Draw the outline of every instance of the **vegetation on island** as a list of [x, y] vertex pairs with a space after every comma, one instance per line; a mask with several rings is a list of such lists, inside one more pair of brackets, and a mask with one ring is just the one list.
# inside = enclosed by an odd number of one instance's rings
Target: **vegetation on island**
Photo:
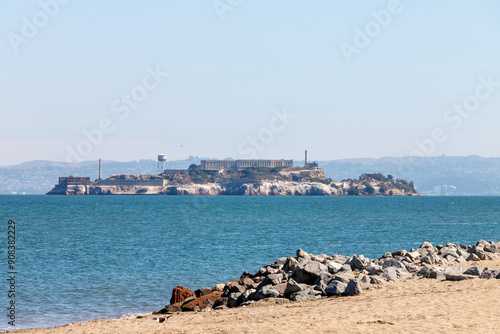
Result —
[[330, 178], [326, 178], [322, 172], [318, 173], [318, 170], [309, 170], [298, 168], [290, 168], [249, 167], [245, 169], [233, 170], [226, 170], [222, 172], [211, 170], [198, 170], [196, 165], [192, 165], [189, 169], [189, 177], [192, 182], [196, 184], [202, 184], [226, 182], [238, 182], [250, 183], [257, 188], [262, 181], [291, 181], [305, 183], [309, 183], [314, 182], [321, 183], [344, 193], [344, 195], [353, 196], [391, 196], [397, 193], [417, 194], [412, 181], [409, 182], [403, 179], [396, 179], [390, 174], [386, 176], [381, 173], [364, 173], [357, 179], [351, 179], [335, 182]]

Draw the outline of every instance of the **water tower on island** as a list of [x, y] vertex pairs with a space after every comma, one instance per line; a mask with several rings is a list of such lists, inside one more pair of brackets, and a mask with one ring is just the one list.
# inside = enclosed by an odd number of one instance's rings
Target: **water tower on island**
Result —
[[157, 174], [159, 175], [163, 173], [166, 168], [166, 164], [167, 156], [164, 154], [160, 154], [158, 155], [157, 168]]

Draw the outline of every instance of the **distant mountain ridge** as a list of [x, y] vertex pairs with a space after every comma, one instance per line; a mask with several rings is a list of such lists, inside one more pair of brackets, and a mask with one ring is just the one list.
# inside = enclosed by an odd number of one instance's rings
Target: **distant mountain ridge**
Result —
[[[500, 195], [500, 158], [488, 158], [476, 156], [453, 157], [439, 156], [426, 158], [408, 157], [386, 157], [378, 159], [365, 158], [317, 161], [320, 167], [324, 169], [326, 176], [336, 181], [340, 181], [344, 179], [355, 178], [364, 173], [377, 173], [390, 174], [397, 178], [402, 178], [410, 181], [414, 181], [416, 190], [423, 195], [481, 195], [496, 196]], [[43, 194], [49, 191], [58, 181], [58, 176], [88, 176], [93, 180], [98, 178], [98, 161], [87, 161], [79, 163], [71, 163], [37, 160], [23, 163], [17, 165], [0, 167], [0, 194], [22, 193], [31, 194]], [[125, 162], [107, 161], [103, 160], [103, 178], [116, 174], [156, 174], [156, 160], [140, 160]], [[184, 160], [168, 161], [167, 165], [169, 169], [186, 169], [192, 164], [199, 164], [203, 158], [191, 156]], [[303, 165], [303, 161], [294, 161], [295, 165], [299, 166]]]

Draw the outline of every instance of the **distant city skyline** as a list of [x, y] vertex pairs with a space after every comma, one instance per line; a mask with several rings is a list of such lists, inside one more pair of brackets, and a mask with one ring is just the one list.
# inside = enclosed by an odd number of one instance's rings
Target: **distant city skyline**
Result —
[[35, 160], [48, 160], [66, 162], [102, 159], [120, 161], [151, 159], [164, 152], [169, 160], [186, 159], [190, 156], [242, 159], [304, 159], [304, 150], [308, 149], [310, 161], [397, 156], [500, 156], [497, 144], [500, 140], [500, 45], [497, 41], [500, 30], [499, 1], [425, 1], [393, 0], [368, 2], [318, 1], [312, 4], [292, 0], [267, 3], [222, 0], [198, 2], [167, 1], [115, 2], [52, 0], [0, 1], [0, 87], [2, 92], [0, 102], [0, 167]]

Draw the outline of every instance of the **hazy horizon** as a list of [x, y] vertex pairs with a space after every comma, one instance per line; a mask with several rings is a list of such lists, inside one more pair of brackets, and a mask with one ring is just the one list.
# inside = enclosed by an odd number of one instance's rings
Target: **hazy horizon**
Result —
[[[411, 163], [411, 158], [433, 159], [441, 157], [452, 158], [458, 158], [477, 157], [483, 159], [500, 159], [500, 156], [492, 157], [475, 155], [475, 154], [461, 156], [455, 155], [440, 155], [424, 157], [412, 156], [394, 156], [372, 157], [358, 157], [338, 159], [309, 159], [309, 161], [324, 162], [335, 161], [364, 160], [373, 160], [375, 161], [385, 159], [405, 159], [406, 161]], [[42, 159], [36, 159], [34, 160], [30, 160], [10, 165], [0, 165], [0, 167], [9, 167], [34, 162], [49, 162], [66, 164], [68, 162]], [[156, 158], [137, 158], [139, 159], [125, 160], [120, 160], [102, 159], [102, 162], [110, 162], [125, 163], [137, 161], [156, 161]], [[167, 160], [167, 165], [169, 161], [172, 162], [184, 161], [194, 159], [208, 159], [212, 160], [220, 158], [194, 156], [187, 156], [189, 157], [179, 159]], [[81, 164], [98, 162], [99, 158], [92, 160], [85, 160], [78, 162], [69, 162], [70, 163], [76, 163]], [[293, 162], [303, 162], [304, 158], [300, 159], [293, 159]], [[236, 158], [229, 157], [225, 157], [220, 159], [237, 160]], [[292, 159], [287, 157], [273, 157], [277, 159]]]
[[264, 4], [241, 0], [220, 0], [200, 2], [158, 1], [107, 3], [96, 1], [41, 0], [11, 1], [0, 0], [0, 48], [0, 86], [2, 90], [0, 136], [0, 166], [9, 166], [33, 160], [70, 161], [155, 159], [157, 154], [164, 153], [171, 160], [183, 160], [190, 156], [243, 159], [285, 158], [303, 161], [303, 151], [308, 148], [311, 161], [415, 156], [469, 156], [498, 157], [500, 93], [500, 44], [495, 42], [500, 31], [499, 2], [493, 0], [474, 2], [448, 0], [439, 2], [399, 0], [360, 2], [320, 1], [313, 4], [282, 0]]

